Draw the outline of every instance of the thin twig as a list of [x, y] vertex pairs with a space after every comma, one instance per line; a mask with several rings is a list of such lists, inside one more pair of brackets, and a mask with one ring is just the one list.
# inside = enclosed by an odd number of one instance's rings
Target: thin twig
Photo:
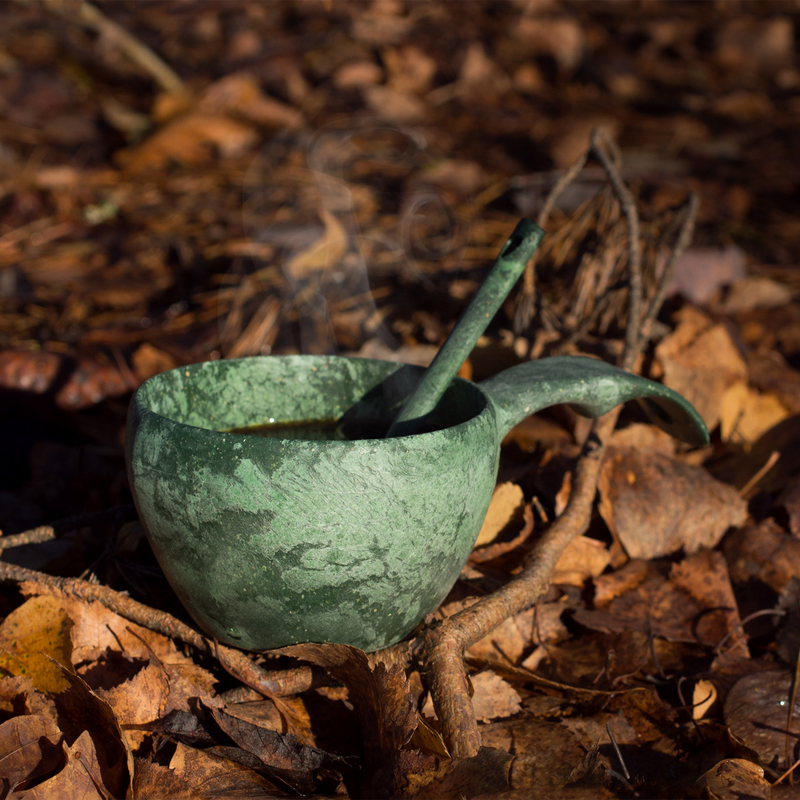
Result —
[[0, 561], [0, 580], [15, 583], [31, 582], [40, 586], [32, 587], [33, 593], [58, 595], [63, 593], [86, 602], [98, 601], [108, 609], [130, 621], [171, 638], [177, 639], [203, 652], [216, 656], [223, 668], [243, 683], [266, 696], [284, 696], [301, 692], [322, 684], [326, 679], [324, 672], [316, 668], [302, 667], [284, 671], [269, 672], [257, 664], [245, 653], [213, 642], [186, 624], [165, 612], [149, 607], [107, 587], [78, 579], [53, 576]]
[[607, 732], [624, 774], [625, 778], [629, 781], [631, 777], [623, 758], [618, 743], [608, 721], [606, 725]]
[[177, 93], [184, 90], [184, 84], [175, 71], [147, 46], [117, 23], [110, 19], [93, 4], [84, 0], [76, 9], [75, 4], [58, 0], [45, 0], [47, 7], [61, 16], [74, 20], [118, 44], [123, 53], [152, 77], [166, 93]]
[[133, 505], [126, 504], [95, 512], [72, 516], [53, 523], [49, 525], [40, 526], [9, 536], [0, 536], [0, 551], [24, 545], [41, 543], [55, 539], [59, 534], [120, 517], [124, 519], [136, 519], [136, 512]]
[[700, 199], [696, 191], [692, 193], [683, 211], [684, 219], [674, 246], [666, 262], [655, 294], [642, 322], [642, 335], [648, 339], [654, 322], [662, 306], [671, 283], [676, 264], [693, 239], [697, 214], [699, 209]]
[[628, 228], [629, 250], [628, 260], [629, 282], [628, 321], [626, 332], [626, 353], [619, 365], [624, 369], [632, 369], [639, 350], [641, 311], [643, 288], [642, 282], [640, 230], [638, 212], [633, 196], [621, 177], [620, 168], [620, 157], [618, 149], [604, 129], [598, 127], [592, 132], [591, 142], [592, 152], [602, 164], [614, 189], [626, 218]]
[[[523, 287], [517, 307], [514, 324], [515, 333], [520, 334], [527, 330], [533, 318], [533, 312], [535, 301], [535, 268], [538, 258], [538, 250], [530, 260], [523, 274]], [[588, 149], [562, 174], [550, 191], [537, 218], [537, 224], [544, 230], [558, 198], [584, 168], [589, 155]]]
[[762, 466], [747, 482], [738, 492], [740, 496], [745, 499], [749, 499], [750, 494], [752, 491], [779, 460], [781, 453], [777, 450], [772, 452], [766, 462]]

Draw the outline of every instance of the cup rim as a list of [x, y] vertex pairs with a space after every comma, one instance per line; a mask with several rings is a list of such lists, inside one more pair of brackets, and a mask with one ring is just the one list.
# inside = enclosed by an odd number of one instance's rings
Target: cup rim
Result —
[[386, 447], [391, 443], [404, 443], [408, 446], [418, 443], [429, 446], [431, 437], [452, 432], [467, 435], [472, 427], [484, 425], [486, 414], [494, 416], [491, 399], [478, 383], [456, 376], [453, 383], [460, 386], [468, 386], [483, 403], [483, 407], [469, 418], [457, 424], [405, 436], [340, 440], [286, 439], [267, 437], [202, 426], [179, 420], [153, 409], [146, 401], [147, 393], [166, 375], [181, 371], [195, 372], [215, 364], [224, 365], [246, 364], [267, 359], [279, 359], [283, 361], [298, 359], [325, 364], [337, 361], [345, 361], [356, 364], [387, 365], [397, 366], [395, 370], [387, 371], [384, 379], [405, 368], [424, 373], [425, 367], [404, 362], [362, 358], [355, 356], [291, 354], [287, 355], [265, 355], [249, 356], [232, 359], [208, 360], [173, 368], [150, 378], [141, 384], [129, 402], [132, 410], [135, 405], [141, 417], [155, 417], [177, 430], [192, 429], [194, 435], [200, 435], [215, 439], [231, 437], [233, 443], [256, 439], [267, 447], [271, 442], [285, 448], [301, 450], [311, 446], [342, 447], [375, 446], [379, 443]]

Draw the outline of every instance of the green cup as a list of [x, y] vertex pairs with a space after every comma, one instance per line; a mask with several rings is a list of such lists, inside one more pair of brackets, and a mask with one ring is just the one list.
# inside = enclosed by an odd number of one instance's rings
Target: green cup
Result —
[[[624, 401], [640, 397], [656, 425], [695, 445], [707, 442], [707, 429], [689, 403], [667, 388], [592, 359], [577, 357], [550, 358], [518, 365], [479, 385], [457, 378], [425, 421], [426, 432], [394, 438], [380, 438], [424, 373], [422, 369], [399, 363], [332, 356], [268, 356], [194, 364], [166, 372], [145, 382], [132, 398], [127, 425], [126, 462], [135, 503], [156, 557], [178, 597], [201, 628], [221, 642], [249, 650], [265, 650], [301, 642], [343, 642], [372, 652], [401, 640], [447, 596], [474, 545], [496, 482], [501, 439], [515, 424], [541, 408], [566, 402], [588, 416], [598, 416]], [[255, 425], [339, 419], [344, 429], [373, 437], [348, 440], [271, 438], [228, 431]]]

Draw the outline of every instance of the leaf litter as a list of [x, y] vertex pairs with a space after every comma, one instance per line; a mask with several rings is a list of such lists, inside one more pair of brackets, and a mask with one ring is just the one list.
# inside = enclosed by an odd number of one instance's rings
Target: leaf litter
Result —
[[[4, 585], [0, 601], [0, 796], [35, 798], [173, 796], [531, 797], [628, 796], [775, 797], [790, 793], [797, 748], [796, 671], [798, 653], [800, 333], [796, 264], [800, 234], [795, 218], [797, 76], [791, 47], [798, 12], [780, 3], [719, 8], [667, 3], [639, 9], [603, 4], [294, 3], [189, 3], [177, 13], [162, 5], [78, 7], [44, 1], [0, 10], [3, 211], [0, 220], [0, 520]], [[167, 632], [186, 618], [135, 524], [120, 509], [130, 502], [121, 455], [126, 401], [140, 382], [167, 369], [201, 360], [271, 353], [348, 353], [428, 364], [520, 215], [538, 215], [551, 188], [586, 148], [597, 125], [605, 125], [621, 146], [620, 170], [641, 211], [644, 300], [655, 299], [690, 189], [701, 195], [694, 244], [678, 258], [665, 290], [668, 304], [649, 327], [641, 370], [690, 398], [713, 431], [711, 447], [687, 451], [626, 409], [608, 450], [589, 527], [562, 552], [546, 591], [536, 603], [504, 620], [466, 652], [468, 689], [483, 744], [469, 757], [454, 755], [453, 736], [435, 710], [419, 638], [374, 656], [340, 645], [311, 644], [250, 657], [251, 672], [201, 649], [30, 575], [82, 576], [146, 603]], [[479, 381], [530, 357], [581, 352], [614, 361], [623, 347], [630, 256], [626, 212], [592, 160], [553, 205], [535, 275], [513, 296], [461, 371]], [[448, 620], [513, 580], [548, 529], [571, 507], [587, 425], [566, 408], [523, 421], [503, 442], [499, 483], [477, 548], [435, 619]]]

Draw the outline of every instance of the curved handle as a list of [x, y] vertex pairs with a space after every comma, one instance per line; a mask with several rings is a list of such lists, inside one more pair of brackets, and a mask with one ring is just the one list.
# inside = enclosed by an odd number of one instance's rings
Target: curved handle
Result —
[[583, 416], [599, 417], [625, 401], [639, 399], [652, 422], [673, 436], [692, 445], [706, 445], [709, 440], [707, 428], [694, 407], [680, 395], [667, 387], [592, 358], [576, 356], [561, 356], [532, 361], [510, 368], [480, 384], [496, 407], [498, 428], [501, 438], [523, 419], [541, 409], [558, 404], [567, 403]]

